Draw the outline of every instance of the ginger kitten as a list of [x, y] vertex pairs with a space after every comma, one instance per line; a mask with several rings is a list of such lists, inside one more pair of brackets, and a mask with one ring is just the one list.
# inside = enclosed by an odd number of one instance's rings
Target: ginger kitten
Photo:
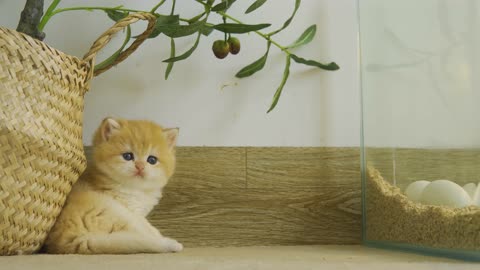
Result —
[[176, 252], [183, 250], [183, 246], [175, 240], [165, 237], [147, 221], [146, 216], [158, 202], [162, 195], [162, 189], [174, 172], [175, 166], [175, 147], [179, 129], [163, 129], [159, 126], [149, 121], [140, 121], [105, 118], [96, 132], [93, 141], [94, 152], [93, 157], [94, 164], [89, 164], [85, 172], [73, 187], [64, 207], [45, 243], [44, 250], [49, 253], [113, 254]]

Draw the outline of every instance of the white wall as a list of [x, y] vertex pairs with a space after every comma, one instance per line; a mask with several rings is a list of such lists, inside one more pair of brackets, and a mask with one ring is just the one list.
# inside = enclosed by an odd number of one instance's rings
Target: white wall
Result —
[[[273, 49], [265, 70], [249, 78], [239, 80], [233, 76], [239, 69], [255, 60], [264, 53], [265, 41], [255, 34], [241, 35], [242, 50], [239, 55], [220, 60], [213, 57], [210, 48], [213, 41], [222, 37], [220, 32], [204, 38], [191, 58], [176, 64], [169, 80], [164, 80], [165, 64], [160, 62], [169, 56], [168, 38], [149, 40], [133, 55], [122, 64], [95, 79], [90, 92], [86, 95], [84, 141], [89, 144], [92, 133], [102, 119], [108, 115], [130, 118], [146, 118], [167, 126], [177, 126], [181, 128], [180, 145], [197, 146], [203, 145], [214, 146], [355, 146], [359, 144], [359, 86], [357, 67], [357, 20], [355, 0], [304, 0], [292, 25], [275, 38], [285, 46], [294, 40], [310, 24], [317, 24], [317, 34], [312, 43], [298, 50], [299, 55], [325, 62], [336, 61], [342, 69], [333, 73], [298, 65], [292, 62], [291, 74], [277, 108], [269, 114], [265, 114], [275, 90], [279, 84], [283, 70], [284, 56], [277, 49]], [[86, 52], [91, 43], [113, 23], [100, 11], [90, 12], [72, 12], [60, 14], [53, 18], [46, 27], [47, 43], [60, 50], [80, 57]], [[272, 0], [252, 15], [242, 15], [244, 11], [252, 1], [243, 0], [236, 3], [231, 10], [232, 14], [249, 23], [273, 22], [275, 28], [279, 27], [291, 12], [294, 0]], [[0, 25], [12, 28], [16, 26], [24, 1], [4, 1], [0, 2]], [[61, 6], [65, 7], [82, 5], [109, 6], [118, 5], [120, 1], [83, 1], [63, 0]], [[188, 15], [194, 15], [201, 7], [192, 1], [177, 1], [177, 9]], [[130, 8], [147, 10], [155, 4], [157, 0], [142, 1], [122, 1]], [[177, 51], [181, 52], [187, 50], [193, 42], [191, 38], [186, 38], [177, 44]], [[109, 48], [111, 52], [122, 41], [120, 37]]]

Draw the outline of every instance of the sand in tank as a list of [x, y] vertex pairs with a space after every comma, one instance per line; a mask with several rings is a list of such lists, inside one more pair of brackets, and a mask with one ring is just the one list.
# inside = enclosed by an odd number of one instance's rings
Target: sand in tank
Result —
[[368, 240], [402, 243], [438, 248], [480, 250], [480, 207], [472, 206], [461, 208], [453, 208], [438, 206], [425, 205], [411, 201], [403, 194], [399, 188], [393, 186], [383, 179], [379, 171], [369, 166], [367, 173], [366, 206], [366, 235]]

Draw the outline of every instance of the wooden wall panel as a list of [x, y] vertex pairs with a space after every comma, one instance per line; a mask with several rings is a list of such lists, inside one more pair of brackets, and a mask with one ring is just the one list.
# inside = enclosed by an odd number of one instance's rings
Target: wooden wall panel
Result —
[[179, 147], [177, 150], [177, 167], [176, 172], [169, 184], [170, 187], [187, 188], [244, 188], [246, 185], [246, 169], [245, 148], [229, 147]]
[[190, 190], [175, 188], [166, 188], [165, 197], [149, 217], [150, 221], [164, 234], [179, 240], [187, 246], [228, 246], [281, 245], [336, 244], [360, 244], [361, 237], [360, 191], [352, 189], [351, 185], [341, 185], [337, 187], [284, 189], [202, 189]]
[[247, 186], [250, 188], [278, 188], [321, 187], [332, 187], [347, 183], [353, 185], [354, 188], [360, 189], [360, 163], [359, 161], [360, 153], [358, 148], [312, 147], [307, 148], [299, 147], [261, 147], [257, 148], [247, 148]]
[[[163, 199], [148, 218], [166, 235], [176, 238], [189, 247], [202, 246], [294, 245], [315, 244], [359, 244], [361, 236], [360, 152], [358, 148], [312, 147], [177, 147], [177, 172], [165, 190]], [[462, 183], [476, 180], [480, 172], [480, 151], [459, 149], [405, 149], [369, 148], [366, 153], [369, 163], [377, 168], [386, 179], [392, 179], [394, 171], [400, 188], [409, 181], [421, 179], [450, 179]], [[392, 157], [396, 158], [395, 171], [392, 161]], [[86, 153], [91, 152], [87, 146]]]
[[[177, 165], [175, 173], [168, 185], [171, 187], [186, 188], [242, 188], [246, 187], [246, 161], [245, 156], [246, 148], [238, 147], [178, 147], [176, 151]], [[86, 146], [85, 151], [88, 161], [92, 163], [92, 156], [93, 152], [91, 146]]]
[[307, 244], [359, 244], [361, 237], [360, 188], [359, 159], [358, 148], [264, 148], [206, 147], [177, 147], [177, 172], [165, 190], [163, 199], [150, 215], [148, 219], [164, 234], [178, 239], [188, 246], [302, 245]]

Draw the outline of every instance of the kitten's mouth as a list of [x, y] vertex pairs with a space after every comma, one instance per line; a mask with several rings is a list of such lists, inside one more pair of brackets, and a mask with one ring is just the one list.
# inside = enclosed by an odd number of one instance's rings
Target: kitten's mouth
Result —
[[144, 176], [144, 172], [140, 171], [138, 171], [133, 175], [136, 176], [143, 178]]

